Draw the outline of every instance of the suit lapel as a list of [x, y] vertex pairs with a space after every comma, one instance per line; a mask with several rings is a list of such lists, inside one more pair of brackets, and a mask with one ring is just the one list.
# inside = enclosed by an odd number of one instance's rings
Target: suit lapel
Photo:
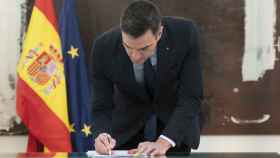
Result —
[[156, 81], [154, 100], [158, 98], [161, 86], [162, 78], [164, 78], [169, 77], [164, 75], [168, 69], [170, 62], [170, 56], [172, 53], [172, 48], [171, 38], [168, 34], [168, 32], [167, 27], [164, 27], [163, 31], [162, 36], [158, 44], [157, 51], [157, 71], [156, 76], [157, 74], [157, 83]]

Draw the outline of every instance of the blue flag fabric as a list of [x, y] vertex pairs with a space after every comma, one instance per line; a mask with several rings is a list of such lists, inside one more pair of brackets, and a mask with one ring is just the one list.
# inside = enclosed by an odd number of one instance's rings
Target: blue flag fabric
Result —
[[68, 104], [70, 124], [71, 126], [71, 135], [73, 151], [76, 152], [84, 152], [93, 149], [93, 139], [91, 130], [93, 130], [91, 124], [90, 103], [90, 93], [89, 84], [85, 62], [85, 53], [82, 45], [81, 38], [79, 30], [78, 21], [76, 14], [75, 1], [73, 0], [65, 0], [61, 12], [59, 22], [59, 26], [62, 45], [63, 57], [64, 55], [65, 72], [67, 87]]

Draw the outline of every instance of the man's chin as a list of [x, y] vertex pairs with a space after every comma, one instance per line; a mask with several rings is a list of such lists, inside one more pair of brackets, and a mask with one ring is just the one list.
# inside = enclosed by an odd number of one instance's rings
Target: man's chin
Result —
[[144, 64], [145, 60], [140, 60], [142, 61], [132, 61], [133, 64]]

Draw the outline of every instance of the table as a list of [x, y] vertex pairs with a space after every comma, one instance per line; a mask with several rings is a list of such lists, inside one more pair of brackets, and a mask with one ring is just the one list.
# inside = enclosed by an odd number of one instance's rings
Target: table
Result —
[[[166, 156], [156, 157], [157, 158], [181, 158], [185, 157], [190, 158], [280, 158], [280, 154], [274, 153], [192, 153], [191, 155], [187, 156], [180, 153], [170, 153], [172, 154]], [[0, 153], [0, 158], [88, 158], [86, 154], [87, 153], [47, 153], [49, 154], [43, 153]], [[107, 157], [106, 158], [110, 158], [113, 156], [105, 156]], [[105, 157], [101, 157], [104, 158], [105, 158]], [[137, 157], [140, 158], [142, 157]]]

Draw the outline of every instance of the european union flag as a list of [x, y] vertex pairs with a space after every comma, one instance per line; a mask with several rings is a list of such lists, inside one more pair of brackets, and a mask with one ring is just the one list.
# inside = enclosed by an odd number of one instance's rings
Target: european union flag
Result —
[[65, 73], [67, 85], [67, 88], [69, 116], [71, 127], [71, 134], [73, 151], [78, 152], [84, 152], [89, 150], [93, 148], [93, 143], [91, 121], [90, 108], [90, 92], [85, 61], [85, 53], [82, 45], [75, 8], [75, 0], [64, 0], [64, 2], [59, 21], [60, 31], [65, 68]]

